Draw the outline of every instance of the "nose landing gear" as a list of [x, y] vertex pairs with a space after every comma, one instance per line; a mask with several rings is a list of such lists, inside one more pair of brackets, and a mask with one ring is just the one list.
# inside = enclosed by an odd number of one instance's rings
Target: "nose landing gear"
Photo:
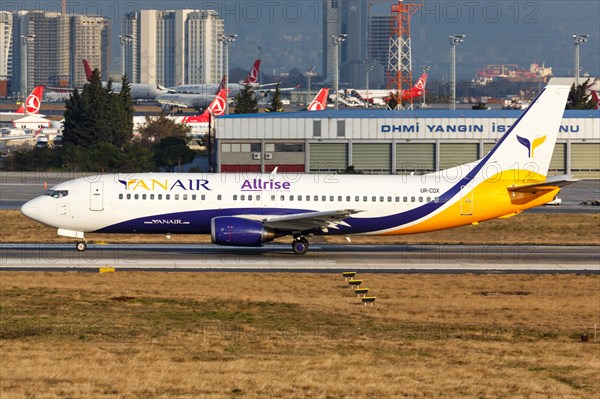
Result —
[[82, 252], [86, 250], [87, 248], [87, 242], [85, 241], [80, 241], [76, 243], [76, 247], [77, 251]]

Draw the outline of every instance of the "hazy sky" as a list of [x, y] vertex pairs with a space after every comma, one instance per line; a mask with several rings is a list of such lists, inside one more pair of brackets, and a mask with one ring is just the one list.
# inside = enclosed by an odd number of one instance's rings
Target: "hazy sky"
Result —
[[[600, 1], [541, 0], [535, 1], [491, 1], [485, 0], [433, 1], [425, 0], [423, 8], [413, 17], [412, 33], [414, 70], [425, 64], [432, 66], [431, 74], [435, 77], [447, 75], [449, 67], [449, 34], [467, 34], [467, 39], [457, 48], [457, 72], [460, 78], [472, 77], [477, 68], [496, 63], [516, 63], [526, 67], [532, 62], [544, 63], [553, 67], [556, 75], [572, 74], [573, 60], [572, 33], [586, 33], [590, 35], [589, 41], [581, 46], [581, 64], [583, 71], [600, 77]], [[239, 37], [231, 52], [230, 65], [249, 68], [248, 59], [258, 56], [260, 46], [266, 70], [286, 71], [294, 67], [305, 70], [311, 65], [321, 66], [321, 34], [323, 18], [322, 1], [318, 0], [172, 1], [78, 1], [68, 1], [68, 12], [98, 14], [114, 19], [113, 31], [114, 39], [113, 54], [115, 59], [114, 66], [118, 70], [118, 43], [116, 38], [120, 32], [122, 16], [125, 12], [146, 9], [216, 9], [225, 20], [227, 33], [237, 33]], [[29, 9], [60, 10], [60, 1], [3, 1], [0, 6], [1, 10]], [[387, 15], [391, 2], [374, 0], [373, 14]]]

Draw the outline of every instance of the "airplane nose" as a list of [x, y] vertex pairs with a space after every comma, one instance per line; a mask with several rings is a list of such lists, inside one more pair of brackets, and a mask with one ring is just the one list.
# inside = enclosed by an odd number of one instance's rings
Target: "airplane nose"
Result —
[[33, 200], [26, 203], [21, 207], [21, 213], [27, 217], [35, 220], [39, 214], [39, 206], [37, 201]]

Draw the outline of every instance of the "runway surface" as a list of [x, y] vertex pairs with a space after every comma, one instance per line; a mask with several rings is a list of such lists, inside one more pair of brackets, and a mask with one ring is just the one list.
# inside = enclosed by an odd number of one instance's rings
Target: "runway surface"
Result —
[[257, 248], [222, 247], [208, 244], [196, 245], [115, 244], [111, 245], [90, 245], [84, 253], [76, 252], [72, 244], [0, 244], [0, 270], [76, 271], [98, 271], [99, 267], [114, 267], [119, 270], [172, 271], [269, 271], [336, 272], [350, 270], [367, 272], [406, 273], [561, 273], [600, 274], [600, 250], [597, 246], [475, 245], [342, 245], [316, 244], [312, 245], [308, 254], [299, 256], [293, 254], [289, 245], [275, 244]]

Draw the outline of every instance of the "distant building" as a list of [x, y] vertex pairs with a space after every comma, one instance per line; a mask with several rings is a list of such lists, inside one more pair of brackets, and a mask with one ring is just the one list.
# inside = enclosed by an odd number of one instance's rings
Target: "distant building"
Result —
[[12, 33], [13, 21], [12, 14], [8, 12], [2, 11], [0, 14], [0, 97], [6, 97], [8, 94], [8, 80], [12, 73], [12, 56], [11, 52], [12, 40]]
[[[101, 17], [91, 17], [80, 15], [65, 15], [55, 12], [31, 11], [19, 11], [13, 13], [12, 46], [11, 50], [13, 91], [23, 92], [41, 84], [53, 87], [69, 87], [82, 84], [86, 82], [81, 59], [87, 58], [94, 67], [101, 68], [104, 80], [108, 78], [111, 59], [110, 48], [111, 27], [108, 19]], [[31, 37], [30, 43], [26, 44], [24, 39], [25, 35]]]
[[195, 84], [219, 82], [224, 71], [222, 63], [223, 49], [220, 39], [224, 34], [224, 21], [218, 17], [218, 12], [211, 10], [177, 10], [173, 11], [153, 10], [144, 10], [127, 14], [123, 23], [123, 32], [132, 37], [132, 41], [125, 45], [125, 67], [133, 82], [142, 83], [155, 83], [169, 87], [184, 84]]

